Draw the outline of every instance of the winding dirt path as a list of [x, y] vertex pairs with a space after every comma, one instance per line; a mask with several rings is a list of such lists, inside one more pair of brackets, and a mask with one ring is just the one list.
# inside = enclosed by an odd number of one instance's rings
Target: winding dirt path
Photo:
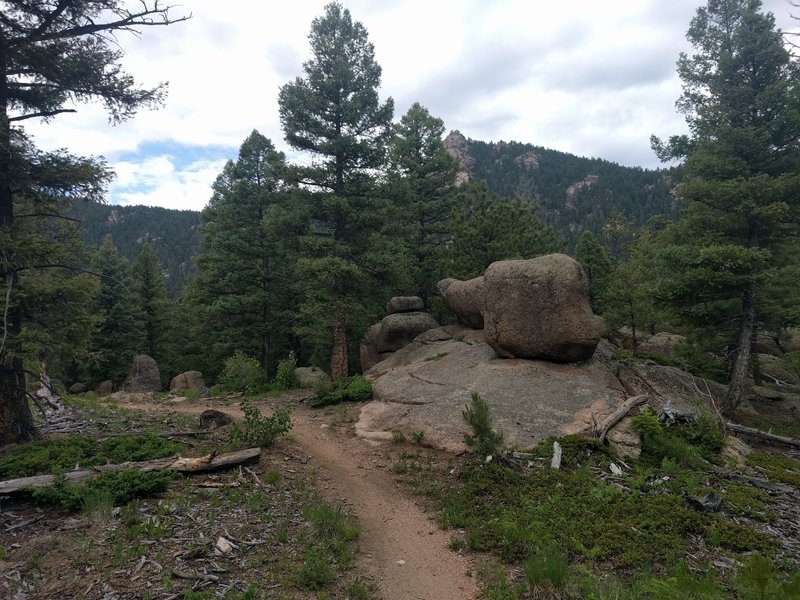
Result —
[[[333, 431], [319, 414], [302, 407], [296, 407], [292, 414], [293, 426], [291, 436], [300, 451], [307, 456], [310, 464], [317, 470], [324, 491], [331, 499], [349, 504], [358, 520], [361, 529], [360, 546], [363, 552], [360, 565], [375, 581], [384, 600], [466, 600], [475, 598], [477, 591], [475, 580], [467, 574], [471, 566], [465, 557], [448, 550], [449, 535], [440, 529], [399, 487], [385, 467], [385, 458], [373, 447], [362, 440]], [[243, 416], [239, 408], [212, 403], [167, 405], [159, 404], [128, 405], [147, 410], [173, 410], [178, 412], [197, 414], [208, 408], [215, 408], [236, 417]], [[271, 413], [269, 406], [260, 406], [263, 413]]]

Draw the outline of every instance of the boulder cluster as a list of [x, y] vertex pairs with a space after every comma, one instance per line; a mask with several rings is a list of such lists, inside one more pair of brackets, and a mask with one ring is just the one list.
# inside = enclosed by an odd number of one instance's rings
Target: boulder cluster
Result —
[[390, 299], [386, 306], [387, 316], [370, 327], [366, 333], [360, 347], [360, 358], [362, 371], [365, 372], [376, 364], [407, 345], [422, 333], [439, 326], [435, 318], [427, 312], [423, 312], [424, 306], [423, 300], [416, 296], [403, 296]]

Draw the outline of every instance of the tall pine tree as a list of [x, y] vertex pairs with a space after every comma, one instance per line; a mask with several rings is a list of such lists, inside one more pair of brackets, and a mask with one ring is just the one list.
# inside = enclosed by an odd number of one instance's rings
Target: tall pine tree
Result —
[[735, 350], [723, 412], [733, 415], [746, 392], [751, 370], [751, 351], [758, 326], [768, 323], [774, 314], [775, 269], [789, 258], [782, 254], [786, 241], [800, 234], [800, 80], [797, 62], [787, 49], [771, 14], [762, 12], [760, 0], [712, 0], [699, 9], [686, 36], [694, 48], [693, 55], [681, 55], [677, 65], [684, 89], [677, 106], [685, 114], [691, 135], [672, 137], [666, 145], [654, 138], [654, 148], [662, 158], [684, 158], [686, 179], [678, 191], [688, 205], [680, 221], [674, 244], [663, 253], [669, 269], [661, 291], [675, 312], [692, 324], [728, 336]]
[[381, 228], [381, 206], [375, 195], [375, 172], [383, 167], [394, 106], [391, 98], [381, 104], [378, 94], [381, 80], [381, 69], [374, 59], [374, 49], [362, 24], [353, 21], [349, 11], [336, 2], [326, 5], [324, 15], [313, 20], [309, 38], [313, 57], [303, 65], [304, 76], [282, 86], [279, 96], [280, 117], [286, 140], [291, 146], [307, 155], [309, 163], [291, 168], [291, 177], [301, 184], [311, 227], [301, 243], [299, 264], [309, 288], [302, 309], [312, 328], [328, 330], [332, 339], [330, 370], [334, 380], [348, 375], [348, 314], [363, 312], [365, 299], [377, 273], [376, 234]]
[[148, 244], [144, 244], [132, 267], [132, 273], [134, 285], [133, 289], [142, 319], [141, 325], [144, 331], [145, 344], [142, 351], [156, 360], [163, 376], [173, 371], [168, 365], [170, 361], [167, 352], [167, 339], [170, 333], [172, 314], [172, 305], [167, 296], [164, 273], [154, 249]]

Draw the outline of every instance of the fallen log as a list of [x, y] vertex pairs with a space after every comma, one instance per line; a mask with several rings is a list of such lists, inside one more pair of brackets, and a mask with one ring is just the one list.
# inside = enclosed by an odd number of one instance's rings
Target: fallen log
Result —
[[[68, 472], [63, 475], [68, 483], [78, 483], [96, 476], [103, 472], [131, 469], [137, 469], [144, 472], [159, 470], [168, 470], [186, 474], [193, 474], [227, 469], [257, 461], [261, 453], [261, 448], [250, 448], [245, 450], [222, 454], [212, 453], [204, 456], [191, 458], [184, 458], [177, 456], [161, 459], [139, 462], [129, 462], [99, 466], [94, 468]], [[57, 476], [52, 474], [47, 474], [8, 480], [0, 482], [0, 496], [24, 491], [29, 488], [36, 487], [46, 487], [53, 484]]]
[[635, 408], [643, 404], [647, 401], [649, 394], [641, 394], [630, 398], [601, 424], [597, 427], [596, 434], [599, 440], [604, 443], [608, 433], [611, 429], [631, 412]]
[[786, 445], [797, 448], [800, 448], [800, 440], [774, 434], [753, 428], [729, 422], [725, 422], [724, 427], [729, 430], [748, 435], [761, 439]]

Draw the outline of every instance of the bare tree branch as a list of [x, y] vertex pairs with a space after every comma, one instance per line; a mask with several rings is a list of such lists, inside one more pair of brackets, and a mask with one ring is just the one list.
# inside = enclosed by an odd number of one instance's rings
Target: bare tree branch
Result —
[[74, 109], [59, 109], [51, 111], [46, 111], [11, 117], [7, 118], [9, 122], [13, 122], [25, 120], [33, 118], [43, 117], [44, 118], [51, 117], [59, 114], [66, 113], [74, 113], [78, 112]]

